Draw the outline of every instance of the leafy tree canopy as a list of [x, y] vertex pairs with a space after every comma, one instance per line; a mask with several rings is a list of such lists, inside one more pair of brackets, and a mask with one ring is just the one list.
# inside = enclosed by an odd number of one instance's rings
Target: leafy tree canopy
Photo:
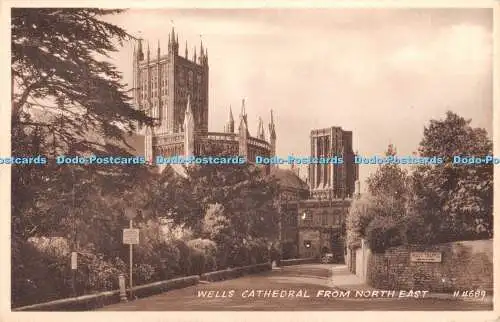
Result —
[[[12, 54], [11, 70], [12, 84], [12, 155], [20, 156], [65, 154], [70, 155], [92, 154], [129, 155], [124, 139], [125, 133], [133, 130], [136, 123], [151, 124], [151, 119], [132, 106], [125, 85], [121, 83], [121, 73], [105, 58], [131, 37], [123, 29], [101, 20], [102, 16], [118, 13], [122, 10], [105, 10], [90, 8], [13, 8], [11, 26], [12, 36], [11, 40]], [[110, 166], [90, 166], [68, 165], [58, 166], [51, 164], [44, 166], [12, 166], [12, 208], [14, 232], [26, 238], [32, 235], [43, 234], [50, 230], [57, 230], [77, 207], [84, 207], [88, 210], [96, 208], [99, 202], [95, 195], [84, 204], [82, 200], [93, 193], [100, 195], [112, 192], [119, 193], [136, 184], [145, 170], [138, 167]], [[77, 199], [72, 197], [76, 189]]]
[[478, 157], [484, 157], [492, 154], [492, 142], [484, 129], [474, 128], [470, 125], [471, 120], [467, 120], [452, 112], [447, 112], [445, 120], [431, 120], [430, 124], [425, 129], [419, 150], [421, 155], [426, 157], [439, 156], [444, 157], [447, 161], [444, 165], [426, 166], [418, 166], [414, 175], [414, 188], [417, 198], [418, 213], [422, 215], [425, 223], [431, 226], [436, 235], [443, 239], [457, 240], [467, 238], [479, 238], [491, 235], [493, 230], [492, 224], [493, 198], [493, 166], [484, 164], [461, 165], [452, 163], [453, 156]]

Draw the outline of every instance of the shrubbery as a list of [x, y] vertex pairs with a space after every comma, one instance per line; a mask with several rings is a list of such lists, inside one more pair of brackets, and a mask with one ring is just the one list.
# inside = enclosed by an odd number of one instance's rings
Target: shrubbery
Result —
[[12, 243], [12, 286], [11, 301], [16, 305], [24, 305], [56, 299], [62, 297], [69, 296], [71, 291], [68, 277], [69, 270], [66, 263], [49, 253], [40, 251], [34, 246], [31, 243], [13, 238]]
[[384, 252], [387, 248], [401, 245], [403, 241], [403, 237], [401, 233], [401, 224], [394, 219], [390, 217], [375, 217], [369, 224], [366, 228], [366, 238], [368, 242], [370, 248], [373, 252], [377, 253]]
[[[47, 240], [38, 240], [34, 242], [17, 241], [13, 245], [13, 257], [12, 302], [14, 307], [22, 306], [73, 296], [72, 279], [72, 272], [70, 268], [71, 253], [60, 242], [58, 247], [53, 247], [47, 244]], [[148, 244], [142, 243], [134, 248], [134, 286], [188, 275], [198, 275], [216, 270], [215, 259], [217, 249], [214, 242], [206, 239], [197, 239], [186, 242], [178, 239], [159, 241], [155, 241]], [[80, 251], [78, 258], [78, 269], [76, 275], [76, 291], [77, 295], [87, 294], [118, 289], [118, 277], [121, 272], [128, 277], [128, 258], [107, 258], [90, 246]]]
[[298, 254], [298, 250], [297, 243], [293, 241], [287, 241], [283, 243], [282, 248], [282, 259], [285, 260], [289, 259], [296, 258]]

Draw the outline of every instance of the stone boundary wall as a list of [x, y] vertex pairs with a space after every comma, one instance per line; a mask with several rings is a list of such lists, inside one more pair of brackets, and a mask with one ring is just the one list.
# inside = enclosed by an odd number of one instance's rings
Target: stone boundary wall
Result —
[[[201, 276], [196, 275], [151, 283], [133, 287], [132, 290], [133, 295], [140, 298], [162, 293], [171, 290], [196, 285], [201, 281], [219, 281], [243, 276], [249, 274], [253, 274], [271, 270], [271, 263], [262, 263], [260, 264], [234, 268], [202, 274]], [[77, 297], [57, 300], [49, 302], [31, 305], [12, 309], [12, 311], [87, 311], [120, 302], [119, 290], [114, 290], [100, 293], [85, 295]], [[127, 292], [131, 291], [127, 287]]]
[[210, 282], [219, 281], [240, 277], [249, 274], [254, 274], [263, 272], [268, 271], [272, 268], [270, 263], [264, 263], [260, 264], [234, 268], [229, 268], [225, 270], [211, 272], [203, 274], [200, 277], [201, 280]]
[[[87, 295], [71, 298], [62, 299], [49, 302], [43, 303], [12, 309], [12, 311], [86, 311], [102, 307], [106, 305], [114, 304], [120, 302], [119, 290], [115, 290], [101, 293]], [[200, 278], [196, 275], [157, 282], [133, 287], [132, 290], [134, 296], [143, 297], [161, 293], [169, 290], [181, 288], [198, 284]]]
[[294, 265], [307, 264], [316, 263], [320, 261], [316, 258], [300, 258], [296, 259], [281, 260], [278, 266], [287, 266]]
[[[456, 242], [426, 246], [422, 245], [401, 246], [388, 249], [384, 254], [370, 254], [366, 261], [367, 268], [366, 275], [368, 284], [376, 288], [389, 290], [402, 289], [417, 289], [435, 292], [448, 292], [468, 290], [479, 290], [492, 291], [493, 287], [493, 240], [477, 240]], [[436, 252], [441, 253], [441, 262], [419, 262], [411, 261], [411, 252]]]
[[[269, 271], [273, 268], [271, 263], [261, 263], [261, 264], [232, 268], [224, 270], [211, 272], [200, 275], [191, 276], [156, 282], [148, 284], [136, 286], [131, 289], [135, 297], [145, 297], [175, 289], [196, 285], [201, 281], [206, 281], [210, 282], [236, 278], [250, 274], [257, 274], [263, 272]], [[114, 290], [95, 294], [85, 295], [77, 297], [57, 300], [49, 302], [31, 305], [12, 309], [13, 312], [20, 311], [87, 311], [120, 302], [119, 290]], [[304, 258], [306, 259], [294, 259], [281, 261], [281, 265], [286, 266], [303, 264], [315, 262], [317, 259]], [[127, 293], [131, 290], [127, 288]]]

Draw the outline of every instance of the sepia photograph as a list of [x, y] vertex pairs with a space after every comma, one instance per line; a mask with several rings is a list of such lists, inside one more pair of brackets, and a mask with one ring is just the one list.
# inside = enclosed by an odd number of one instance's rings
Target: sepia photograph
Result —
[[9, 174], [10, 209], [10, 308], [13, 317], [20, 312], [255, 311], [367, 312], [372, 311], [493, 311], [494, 250], [493, 233], [494, 168], [500, 166], [500, 154], [494, 154], [494, 15], [494, 8], [452, 7], [435, 8], [407, 7], [192, 7], [86, 7], [75, 2], [74, 6], [27, 7], [15, 5], [7, 8], [10, 28], [10, 129], [4, 129], [10, 153], [0, 155], [0, 169]]

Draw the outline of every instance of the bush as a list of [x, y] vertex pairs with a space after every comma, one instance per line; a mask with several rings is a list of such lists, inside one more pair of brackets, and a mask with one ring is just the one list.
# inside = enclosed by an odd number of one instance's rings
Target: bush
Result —
[[192, 249], [191, 256], [192, 266], [190, 274], [196, 275], [200, 275], [204, 273], [206, 270], [206, 258], [204, 253], [196, 249]]
[[230, 267], [237, 267], [249, 265], [251, 261], [250, 258], [250, 246], [242, 245], [241, 246], [233, 248], [230, 254], [230, 256], [228, 260], [228, 265], [230, 265]]
[[215, 242], [207, 239], [195, 239], [188, 242], [187, 244], [191, 249], [191, 259], [193, 267], [191, 274], [201, 274], [207, 272], [213, 271], [217, 269], [216, 261], [217, 249]]
[[12, 287], [11, 299], [13, 307], [28, 305], [41, 302], [48, 301], [70, 296], [72, 290], [70, 282], [71, 273], [68, 266], [67, 257], [57, 257], [53, 254], [43, 252], [38, 249], [31, 243], [18, 239], [13, 236], [12, 243], [12, 264], [11, 289]]
[[298, 252], [296, 243], [292, 241], [287, 241], [283, 243], [282, 247], [283, 255], [282, 253], [282, 258], [283, 260], [295, 258], [298, 256]]
[[390, 217], [377, 217], [371, 221], [366, 230], [366, 236], [370, 249], [375, 253], [383, 253], [387, 248], [401, 245], [403, 241], [400, 224], [394, 219]]
[[179, 271], [180, 253], [179, 249], [172, 240], [168, 241], [154, 241], [150, 243], [144, 243], [135, 248], [134, 249], [134, 275], [135, 285], [156, 281], [169, 279], [178, 276]]
[[404, 227], [404, 234], [407, 244], [431, 244], [435, 242], [435, 237], [431, 234], [430, 229], [427, 228], [423, 217], [417, 214], [414, 214], [405, 220]]
[[359, 199], [354, 199], [349, 210], [346, 220], [346, 243], [348, 247], [350, 247], [358, 242], [363, 238], [366, 237], [366, 229], [375, 216], [376, 212], [376, 202], [374, 198], [368, 195], [364, 195]]
[[182, 240], [176, 239], [178, 240], [172, 240], [172, 244], [179, 250], [179, 260], [178, 264], [176, 268], [176, 275], [180, 276], [184, 276], [191, 275], [192, 269], [192, 254], [193, 250], [187, 243]]
[[215, 242], [211, 240], [198, 238], [199, 239], [194, 239], [189, 241], [187, 244], [190, 248], [196, 249], [201, 251], [205, 254], [212, 256], [216, 256], [217, 252], [217, 246]]
[[78, 267], [76, 279], [78, 294], [79, 295], [87, 293], [93, 293], [105, 291], [109, 291], [118, 289], [118, 277], [120, 273], [126, 273], [127, 267], [125, 263], [120, 259], [116, 258], [113, 260], [105, 260], [103, 254], [81, 253], [78, 257]]
[[269, 261], [269, 252], [267, 242], [264, 240], [255, 240], [247, 244], [249, 260], [247, 265], [253, 265], [263, 263]]

